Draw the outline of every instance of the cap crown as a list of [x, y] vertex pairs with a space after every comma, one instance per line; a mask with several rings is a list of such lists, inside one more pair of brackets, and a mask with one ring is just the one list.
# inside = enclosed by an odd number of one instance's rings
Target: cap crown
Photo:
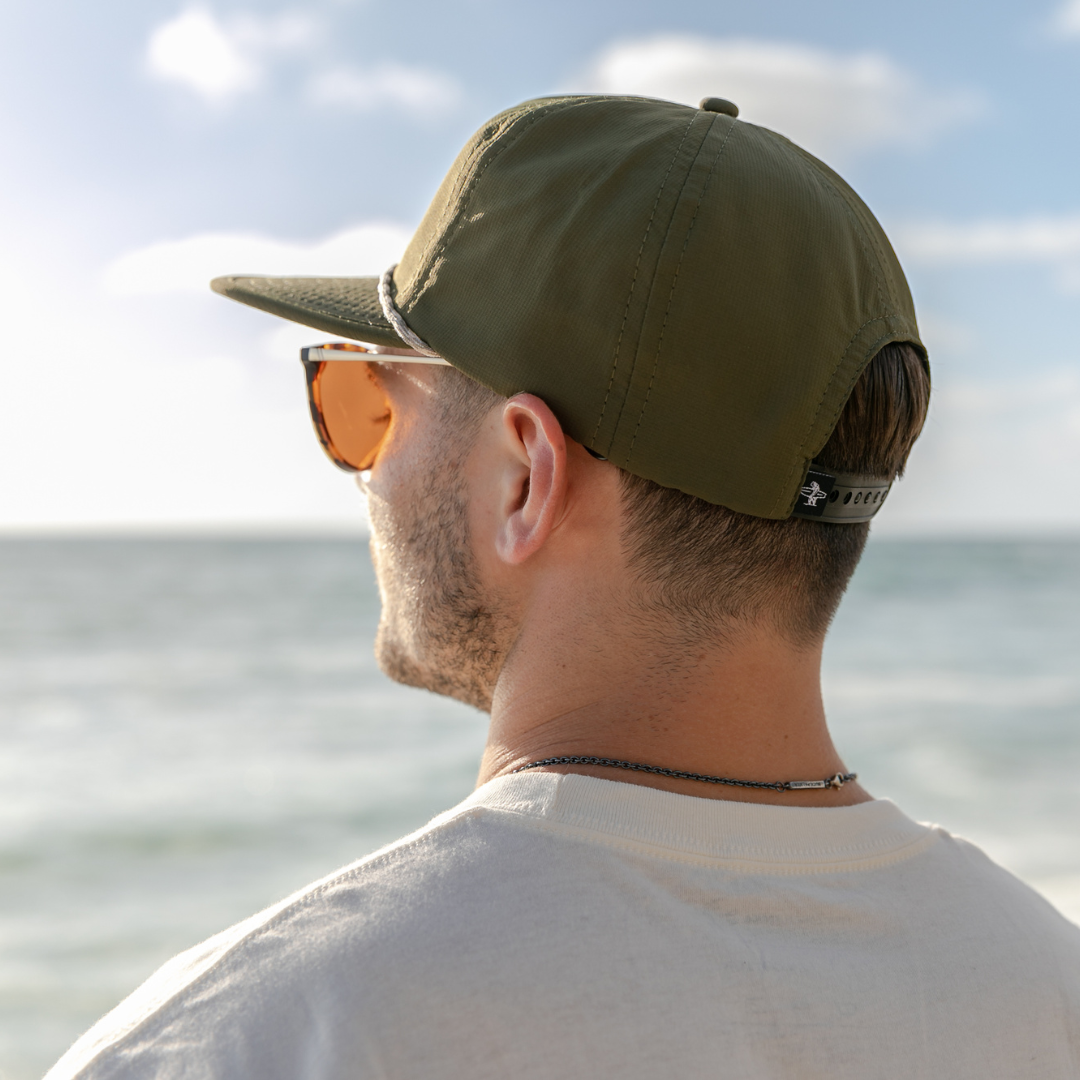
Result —
[[395, 303], [412, 329], [454, 365], [500, 393], [534, 392], [548, 402], [572, 437], [631, 472], [744, 513], [777, 519], [790, 515], [809, 463], [826, 443], [856, 380], [870, 358], [890, 340], [920, 344], [912, 301], [902, 272], [883, 230], [855, 193], [825, 165], [778, 134], [719, 113], [643, 98], [576, 96], [529, 101], [494, 118], [469, 141], [442, 184], [394, 274]]

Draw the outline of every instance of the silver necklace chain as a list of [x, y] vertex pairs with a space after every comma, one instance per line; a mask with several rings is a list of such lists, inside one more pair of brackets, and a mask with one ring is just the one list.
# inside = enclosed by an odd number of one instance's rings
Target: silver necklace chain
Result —
[[675, 779], [681, 779], [753, 789], [766, 789], [780, 792], [801, 790], [830, 789], [838, 790], [846, 783], [857, 779], [857, 773], [838, 773], [831, 777], [819, 780], [795, 780], [771, 782], [736, 779], [682, 771], [656, 766], [601, 757], [572, 755], [551, 757], [531, 762], [513, 769], [512, 773], [554, 765], [587, 765], [621, 769], [658, 775]]

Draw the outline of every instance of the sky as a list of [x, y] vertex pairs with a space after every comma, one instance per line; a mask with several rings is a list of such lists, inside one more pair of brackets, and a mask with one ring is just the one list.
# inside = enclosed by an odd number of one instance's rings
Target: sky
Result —
[[840, 170], [883, 222], [909, 276], [934, 373], [934, 398], [927, 430], [876, 529], [885, 534], [1079, 532], [1080, 502], [1071, 492], [1080, 463], [1080, 184], [1080, 0], [911, 0], [904, 4], [781, 0], [644, 3], [639, 0], [547, 0], [543, 5], [491, 0], [260, 2], [161, 0], [6, 0], [0, 8], [0, 463], [0, 531], [152, 529], [324, 530], [361, 528], [364, 510], [353, 484], [325, 460], [309, 429], [297, 348], [322, 336], [211, 295], [207, 280], [222, 273], [377, 274], [396, 260], [459, 147], [488, 116], [529, 97], [568, 91], [628, 92], [695, 103], [705, 95], [736, 100], [744, 118], [787, 134]]

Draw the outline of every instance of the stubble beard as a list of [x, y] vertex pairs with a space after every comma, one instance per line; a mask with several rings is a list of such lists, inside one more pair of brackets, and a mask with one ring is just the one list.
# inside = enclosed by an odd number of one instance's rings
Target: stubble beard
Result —
[[375, 500], [369, 502], [372, 525], [371, 549], [383, 606], [375, 644], [376, 659], [382, 671], [397, 682], [453, 698], [487, 712], [491, 709], [492, 693], [506, 653], [507, 618], [480, 581], [470, 539], [467, 490], [459, 455], [444, 455], [438, 465], [429, 461], [411, 498], [399, 500], [404, 509], [394, 510]]

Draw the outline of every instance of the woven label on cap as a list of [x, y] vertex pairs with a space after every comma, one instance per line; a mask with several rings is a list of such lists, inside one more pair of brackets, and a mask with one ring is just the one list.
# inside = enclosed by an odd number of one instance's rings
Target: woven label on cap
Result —
[[795, 511], [801, 516], [820, 516], [824, 513], [828, 500], [836, 481], [835, 475], [827, 472], [819, 472], [812, 469], [809, 470], [796, 502]]

